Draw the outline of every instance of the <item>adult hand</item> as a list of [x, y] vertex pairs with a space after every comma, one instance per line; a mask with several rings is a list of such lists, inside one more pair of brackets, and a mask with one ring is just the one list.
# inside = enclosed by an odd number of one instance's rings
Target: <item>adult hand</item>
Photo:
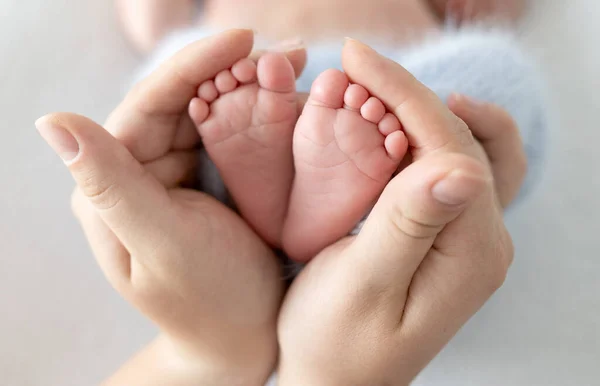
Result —
[[[265, 382], [275, 363], [277, 352], [275, 325], [283, 289], [278, 261], [269, 249], [236, 214], [211, 198], [199, 192], [178, 188], [196, 166], [195, 148], [200, 139], [186, 111], [200, 84], [251, 53], [254, 35], [250, 31], [234, 30], [193, 44], [184, 49], [134, 89], [108, 119], [104, 129], [86, 118], [70, 114], [54, 114], [40, 119], [37, 124], [42, 135], [65, 161], [77, 184], [73, 199], [73, 209], [84, 229], [99, 263], [109, 281], [123, 296], [156, 323], [165, 334], [136, 363], [147, 363], [138, 368], [139, 375], [130, 369], [114, 384], [128, 384], [122, 379], [136, 379], [135, 384], [176, 384], [165, 369], [165, 377], [148, 375], [167, 365], [179, 366], [177, 361], [161, 360], [159, 364], [147, 365], [154, 358], [164, 358], [165, 347], [176, 347], [181, 357], [197, 358], [195, 366], [209, 372], [201, 382], [231, 384], [260, 384]], [[197, 379], [190, 384], [202, 384]]]
[[448, 103], [449, 109], [466, 123], [482, 147], [491, 166], [498, 198], [503, 208], [507, 207], [517, 196], [526, 176], [527, 170], [527, 159], [519, 129], [509, 113], [496, 105], [475, 100], [469, 97], [455, 94], [450, 97]]
[[465, 123], [457, 117], [430, 91], [400, 66], [356, 41], [348, 41], [343, 52], [343, 66], [352, 82], [365, 86], [371, 94], [380, 98], [401, 121], [410, 144], [413, 162], [389, 183], [358, 237], [343, 240], [318, 255], [297, 278], [284, 301], [279, 320], [280, 356], [280, 385], [404, 385], [409, 383], [439, 352], [463, 325], [503, 283], [513, 257], [513, 245], [502, 220], [502, 211], [495, 194], [491, 172], [485, 155]]

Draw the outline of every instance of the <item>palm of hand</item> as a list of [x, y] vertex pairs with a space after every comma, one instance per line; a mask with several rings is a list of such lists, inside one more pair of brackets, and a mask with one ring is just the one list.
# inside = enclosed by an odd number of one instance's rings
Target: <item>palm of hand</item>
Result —
[[236, 214], [221, 204], [202, 193], [177, 187], [168, 192], [172, 200], [173, 213], [177, 221], [170, 229], [164, 229], [164, 241], [148, 265], [148, 255], [138, 259], [132, 254], [131, 287], [133, 291], [132, 302], [170, 334], [187, 338], [206, 339], [197, 336], [199, 330], [211, 333], [218, 329], [226, 332], [219, 335], [231, 338], [233, 346], [238, 332], [248, 329], [261, 329], [274, 324], [280, 302], [282, 283], [278, 262], [272, 252], [267, 247]]

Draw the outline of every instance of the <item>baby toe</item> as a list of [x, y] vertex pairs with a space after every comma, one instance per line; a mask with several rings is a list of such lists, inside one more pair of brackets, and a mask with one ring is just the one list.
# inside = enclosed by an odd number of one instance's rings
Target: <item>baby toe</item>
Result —
[[239, 61], [232, 67], [231, 72], [233, 76], [238, 82], [243, 83], [248, 83], [252, 82], [256, 80], [257, 70], [257, 66], [255, 62], [250, 59], [246, 58]]
[[200, 125], [207, 119], [210, 112], [209, 106], [206, 101], [200, 98], [194, 98], [190, 103], [188, 110], [190, 117], [196, 126]]
[[384, 145], [389, 157], [394, 161], [399, 162], [403, 159], [407, 152], [409, 143], [407, 138], [403, 131], [396, 131], [386, 137], [385, 140]]
[[278, 93], [289, 93], [295, 91], [295, 87], [296, 79], [293, 66], [285, 55], [281, 53], [270, 52], [264, 55], [258, 60], [257, 67], [257, 77], [260, 87], [267, 90]]
[[308, 103], [311, 104], [335, 109], [343, 107], [344, 101], [344, 96], [346, 91], [349, 86], [349, 81], [346, 75], [338, 70], [331, 69], [327, 70], [317, 77], [312, 86]]
[[230, 70], [224, 70], [217, 74], [215, 78], [215, 85], [220, 94], [228, 93], [232, 91], [236, 88], [238, 83], [236, 79], [233, 75]]
[[361, 114], [363, 118], [375, 124], [379, 123], [385, 114], [386, 110], [382, 102], [378, 99], [374, 97], [370, 97], [362, 106], [360, 109]]
[[396, 116], [390, 113], [386, 113], [379, 123], [378, 126], [379, 130], [382, 135], [387, 136], [397, 131], [401, 130], [401, 124]]
[[344, 104], [351, 109], [356, 110], [360, 110], [362, 105], [369, 99], [369, 94], [367, 90], [363, 87], [357, 84], [351, 84], [347, 89], [344, 95]]
[[209, 103], [213, 102], [218, 97], [219, 93], [215, 84], [213, 80], [208, 81], [204, 82], [199, 86], [198, 91], [198, 97], [204, 100]]

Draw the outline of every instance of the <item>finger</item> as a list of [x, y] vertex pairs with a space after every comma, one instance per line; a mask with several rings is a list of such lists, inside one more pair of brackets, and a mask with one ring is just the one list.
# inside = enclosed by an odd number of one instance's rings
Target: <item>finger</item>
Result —
[[120, 241], [104, 222], [95, 209], [79, 188], [76, 188], [72, 196], [72, 210], [82, 227], [87, 240], [98, 264], [109, 282], [120, 293], [125, 294], [129, 287], [131, 270], [131, 256]]
[[198, 132], [196, 124], [192, 120], [192, 119], [188, 113], [182, 115], [174, 136], [171, 147], [171, 150], [189, 150], [195, 148], [201, 141], [200, 136]]
[[[436, 349], [432, 353], [437, 353], [503, 283], [514, 256], [514, 248], [509, 234], [505, 227], [501, 211], [495, 200], [493, 187], [490, 180], [483, 193], [453, 221], [446, 225], [436, 238], [431, 249], [414, 274], [408, 291], [409, 295], [399, 318], [399, 338], [406, 343], [406, 332], [415, 331], [417, 327], [423, 331], [428, 331], [433, 338], [429, 341]], [[418, 336], [413, 336], [416, 345], [420, 340]]]
[[487, 171], [482, 164], [470, 157], [457, 154], [443, 154], [430, 157], [409, 166], [391, 181], [375, 206], [363, 228], [351, 246], [351, 254], [354, 258], [353, 267], [362, 277], [359, 281], [376, 294], [385, 293], [391, 296], [400, 304], [404, 304], [408, 287], [415, 272], [432, 246], [435, 239], [445, 226], [459, 216], [485, 189], [489, 182]]
[[465, 121], [475, 136], [481, 143], [492, 165], [496, 187], [501, 204], [504, 208], [516, 197], [525, 178], [527, 170], [527, 159], [525, 154], [523, 142], [516, 123], [508, 113], [498, 106], [487, 103], [483, 103], [462, 95], [452, 94], [448, 101], [449, 108], [459, 117]]
[[342, 56], [343, 68], [353, 83], [357, 83], [365, 87], [370, 93], [383, 101], [387, 106], [400, 120], [413, 151], [413, 155], [417, 159], [424, 154], [443, 149], [449, 152], [474, 152], [474, 143], [471, 133], [463, 122], [450, 112], [441, 100], [400, 65], [382, 56], [367, 46], [355, 40], [348, 39], [344, 47]]
[[119, 239], [130, 253], [151, 254], [164, 235], [164, 227], [168, 227], [172, 204], [165, 188], [134, 159], [127, 149], [100, 126], [86, 118], [69, 113], [58, 113], [41, 118], [35, 123], [41, 135], [66, 163], [79, 188], [94, 207], [101, 218]]
[[[189, 103], [195, 95], [200, 84], [213, 77], [224, 68], [230, 68], [237, 61], [249, 55], [253, 44], [253, 32], [248, 30], [232, 30], [195, 42], [183, 49], [132, 90], [120, 106], [115, 110], [106, 123], [106, 128], [127, 147], [133, 156], [141, 162], [153, 161], [163, 155], [171, 148], [182, 117], [185, 116]], [[191, 125], [189, 119], [186, 126]]]
[[182, 151], [178, 152], [172, 152], [157, 160], [144, 165], [145, 169], [162, 185], [168, 189], [176, 187], [184, 183], [188, 182], [194, 178], [194, 173], [198, 164], [198, 157], [196, 152], [192, 151]]
[[493, 207], [488, 200], [481, 199], [441, 233], [430, 252], [423, 261], [414, 275], [408, 291], [411, 295], [407, 298], [399, 324], [398, 337], [405, 345], [412, 338], [417, 345], [423, 342], [422, 336], [409, 334], [415, 331], [427, 331], [429, 335], [428, 343], [433, 347], [431, 355], [437, 354], [468, 320], [479, 310], [498, 288], [503, 284], [514, 255], [514, 249], [511, 238], [504, 225], [501, 214], [492, 212]]

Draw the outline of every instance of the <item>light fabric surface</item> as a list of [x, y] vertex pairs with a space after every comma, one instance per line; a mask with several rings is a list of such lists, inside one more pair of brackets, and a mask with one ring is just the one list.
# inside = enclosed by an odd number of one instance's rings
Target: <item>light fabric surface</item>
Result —
[[[43, 113], [58, 110], [76, 111], [101, 121], [122, 96], [122, 86], [139, 63], [119, 34], [109, 1], [4, 0], [0, 20], [3, 33], [0, 38], [0, 104], [3, 115], [0, 161], [0, 310], [0, 384], [14, 386], [96, 384], [149, 340], [157, 331], [115, 294], [104, 280], [94, 262], [79, 228], [70, 214], [68, 200], [72, 182], [62, 164], [37, 135], [32, 122]], [[545, 176], [531, 198], [508, 217], [517, 248], [517, 258], [506, 285], [417, 380], [417, 385], [594, 385], [600, 383], [600, 285], [597, 279], [600, 267], [597, 233], [600, 228], [600, 181], [597, 177], [600, 155], [595, 147], [600, 137], [597, 114], [600, 104], [597, 91], [600, 86], [600, 50], [598, 46], [600, 4], [594, 0], [540, 1], [522, 38], [541, 62], [550, 81], [557, 120], [551, 139]]]

